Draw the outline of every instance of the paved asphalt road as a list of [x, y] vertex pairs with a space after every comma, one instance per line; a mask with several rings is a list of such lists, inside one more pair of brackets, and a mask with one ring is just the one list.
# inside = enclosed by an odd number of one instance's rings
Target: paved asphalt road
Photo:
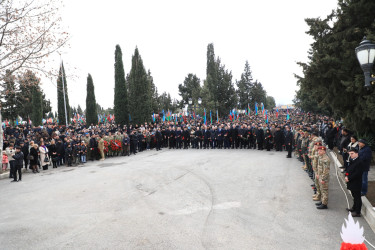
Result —
[[[143, 152], [135, 156], [111, 158], [101, 162], [89, 163], [83, 167], [51, 169], [40, 174], [25, 174], [22, 182], [10, 183], [8, 179], [0, 180], [1, 199], [0, 208], [0, 249], [289, 249], [339, 249], [341, 243], [340, 230], [347, 215], [345, 197], [338, 184], [333, 167], [331, 169], [329, 209], [321, 211], [316, 209], [312, 198], [311, 181], [301, 167], [301, 163], [294, 159], [286, 159], [286, 153], [251, 150], [168, 150]], [[365, 236], [370, 242], [375, 243], [375, 236], [364, 219], [359, 217], [359, 222], [364, 228]]]

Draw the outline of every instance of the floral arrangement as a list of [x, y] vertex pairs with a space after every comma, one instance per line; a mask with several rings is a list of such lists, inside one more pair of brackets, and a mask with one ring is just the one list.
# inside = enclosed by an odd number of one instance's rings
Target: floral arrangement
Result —
[[104, 153], [107, 154], [109, 150], [109, 145], [107, 141], [105, 139], [104, 142]]
[[111, 140], [109, 145], [109, 149], [113, 152], [121, 152], [122, 148], [122, 146], [121, 141], [117, 140]]

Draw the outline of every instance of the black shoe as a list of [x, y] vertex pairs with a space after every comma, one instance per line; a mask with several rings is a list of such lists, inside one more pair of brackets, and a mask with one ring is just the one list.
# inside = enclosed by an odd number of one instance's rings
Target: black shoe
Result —
[[13, 180], [10, 182], [17, 182], [17, 180]]
[[352, 212], [351, 216], [352, 214], [352, 217], [361, 217], [361, 214], [360, 213]]
[[322, 202], [319, 202], [314, 204], [317, 206], [323, 205], [322, 204]]
[[366, 194], [361, 193], [361, 196], [366, 196]]
[[346, 208], [346, 211], [350, 212], [354, 212], [354, 209], [350, 208], [352, 209]]
[[315, 187], [315, 184], [311, 184], [311, 187]]
[[327, 209], [328, 208], [327, 205], [322, 204], [319, 206], [317, 206], [317, 209]]
[[291, 156], [287, 156], [286, 158], [293, 158]]

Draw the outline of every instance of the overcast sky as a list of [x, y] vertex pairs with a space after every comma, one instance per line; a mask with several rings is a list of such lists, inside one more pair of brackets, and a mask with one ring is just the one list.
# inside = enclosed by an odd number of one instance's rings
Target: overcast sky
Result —
[[[297, 87], [294, 73], [300, 74], [301, 70], [296, 64], [297, 60], [307, 62], [307, 52], [312, 40], [306, 33], [308, 27], [303, 19], [310, 17], [326, 17], [337, 5], [337, 0], [270, 0], [266, 1], [254, 0], [233, 0], [229, 1], [207, 0], [172, 1], [160, 0], [114, 1], [64, 0], [63, 22], [71, 36], [70, 46], [65, 48], [62, 55], [67, 75], [76, 75], [67, 79], [70, 104], [74, 106], [80, 105], [85, 108], [87, 74], [92, 74], [95, 87], [96, 101], [105, 108], [113, 106], [114, 90], [114, 57], [115, 45], [119, 44], [122, 50], [125, 73], [129, 73], [131, 66], [131, 58], [137, 45], [146, 69], [150, 69], [159, 93], [166, 91], [179, 100], [178, 85], [183, 82], [188, 73], [195, 73], [201, 80], [205, 79], [206, 65], [206, 52], [208, 43], [214, 43], [215, 53], [233, 74], [233, 81], [239, 78], [248, 59], [254, 78], [261, 82], [269, 95], [274, 97], [277, 104], [291, 104]], [[57, 100], [56, 81], [52, 82], [45, 81], [43, 85], [48, 98], [52, 101], [53, 109], [56, 110]]]

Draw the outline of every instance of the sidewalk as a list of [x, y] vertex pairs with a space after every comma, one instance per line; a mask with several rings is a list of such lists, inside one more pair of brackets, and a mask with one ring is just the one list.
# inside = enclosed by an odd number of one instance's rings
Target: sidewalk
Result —
[[[375, 212], [374, 208], [366, 197], [367, 196], [362, 196], [362, 212], [361, 210], [362, 215], [366, 220], [369, 225], [374, 232], [375, 234]], [[352, 199], [352, 197], [350, 192], [346, 188], [346, 184], [344, 179], [344, 175], [341, 172], [339, 167], [343, 166], [342, 165], [339, 161], [336, 155], [333, 151], [329, 151], [329, 155], [332, 160], [335, 167], [340, 174], [338, 175], [340, 178], [341, 184], [343, 187], [345, 192], [349, 194], [348, 199]], [[369, 181], [375, 180], [375, 171], [373, 166], [369, 172]], [[350, 201], [352, 204], [352, 200]], [[371, 177], [370, 175], [371, 172]]]

